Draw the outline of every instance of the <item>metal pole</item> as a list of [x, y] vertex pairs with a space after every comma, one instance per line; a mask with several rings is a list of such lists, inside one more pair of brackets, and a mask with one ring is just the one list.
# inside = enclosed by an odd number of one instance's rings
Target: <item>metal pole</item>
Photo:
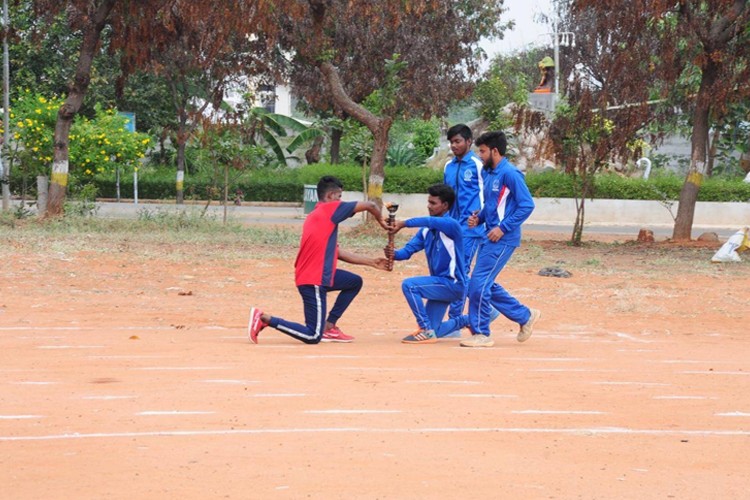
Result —
[[555, 96], [559, 95], [559, 75], [560, 71], [559, 62], [559, 43], [560, 43], [558, 30], [559, 20], [559, 13], [557, 5], [557, 2], [554, 2], [554, 6], [553, 37], [554, 58], [555, 92]]
[[3, 103], [4, 112], [3, 121], [3, 143], [0, 149], [0, 166], [2, 166], [2, 178], [0, 182], [2, 183], [2, 204], [3, 210], [8, 210], [10, 206], [10, 190], [9, 185], [10, 169], [10, 165], [4, 152], [8, 150], [9, 145], [9, 62], [8, 39], [7, 41], [9, 27], [8, 0], [3, 0]]

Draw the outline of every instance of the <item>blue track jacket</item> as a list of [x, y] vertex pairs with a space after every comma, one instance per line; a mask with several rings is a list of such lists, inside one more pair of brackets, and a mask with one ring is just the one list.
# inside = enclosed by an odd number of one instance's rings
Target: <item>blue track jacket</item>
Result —
[[458, 221], [463, 229], [465, 237], [481, 238], [485, 232], [483, 227], [468, 228], [467, 222], [472, 213], [481, 209], [484, 205], [484, 196], [483, 163], [472, 151], [468, 151], [460, 160], [456, 156], [444, 164], [444, 183], [452, 187], [456, 194], [456, 200], [451, 208], [449, 213], [451, 217]]
[[504, 156], [500, 163], [492, 170], [485, 170], [484, 185], [484, 193], [485, 205], [479, 216], [480, 223], [485, 223], [487, 232], [499, 226], [504, 234], [499, 242], [510, 246], [519, 247], [521, 240], [521, 225], [531, 214], [535, 206], [529, 190], [526, 184], [524, 174], [507, 160]]
[[466, 268], [464, 261], [463, 239], [461, 226], [453, 219], [447, 215], [440, 217], [421, 217], [408, 219], [404, 222], [406, 227], [419, 227], [423, 228], [402, 248], [395, 252], [394, 257], [396, 261], [407, 260], [416, 252], [424, 249], [429, 271], [431, 276], [449, 278], [463, 285], [467, 284]]

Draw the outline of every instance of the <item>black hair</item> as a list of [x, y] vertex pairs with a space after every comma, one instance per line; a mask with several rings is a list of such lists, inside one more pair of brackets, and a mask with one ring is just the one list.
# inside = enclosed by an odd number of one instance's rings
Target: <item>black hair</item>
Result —
[[503, 131], [492, 131], [490, 132], [486, 132], [476, 139], [475, 144], [477, 146], [485, 145], [490, 149], [497, 149], [502, 156], [505, 156], [507, 148], [507, 139]]
[[429, 195], [438, 197], [442, 202], [448, 203], [448, 207], [451, 208], [455, 201], [455, 193], [452, 187], [446, 184], [440, 183], [432, 185], [428, 189], [428, 193]]
[[343, 185], [341, 181], [337, 178], [333, 176], [322, 176], [317, 185], [317, 193], [319, 202], [323, 200], [328, 192], [333, 191], [340, 189], [343, 190]]
[[450, 141], [454, 136], [459, 135], [466, 140], [472, 139], [472, 131], [467, 125], [463, 124], [456, 124], [448, 129], [447, 134], [447, 139]]

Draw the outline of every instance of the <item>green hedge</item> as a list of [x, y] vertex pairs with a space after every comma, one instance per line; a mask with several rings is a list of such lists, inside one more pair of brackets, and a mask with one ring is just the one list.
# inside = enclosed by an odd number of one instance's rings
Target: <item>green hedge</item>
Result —
[[[319, 164], [300, 168], [252, 170], [242, 175], [230, 185], [231, 198], [237, 189], [242, 190], [244, 201], [270, 201], [301, 202], [305, 184], [315, 184], [322, 175], [333, 175], [341, 179], [347, 191], [362, 191], [362, 170], [360, 166]], [[627, 178], [616, 175], [598, 175], [595, 180], [595, 198], [605, 199], [660, 200], [677, 200], [685, 179], [674, 175], [660, 175], [647, 180], [640, 178]], [[386, 167], [384, 189], [385, 193], [424, 193], [431, 184], [442, 182], [442, 171], [423, 167]], [[740, 179], [709, 178], [704, 181], [698, 196], [699, 201], [720, 201], [745, 202], [750, 201], [750, 183], [745, 183]], [[529, 173], [525, 179], [534, 197], [574, 198], [573, 180], [570, 176], [556, 172]], [[140, 199], [175, 199], [175, 174], [172, 170], [161, 169], [141, 172], [138, 186]], [[116, 192], [114, 174], [108, 174], [83, 181], [74, 175], [70, 175], [70, 192], [75, 193], [84, 183], [94, 183], [99, 198], [115, 198]], [[186, 198], [205, 199], [211, 181], [207, 176], [197, 175], [186, 175], [184, 184]], [[132, 173], [121, 177], [121, 198], [133, 198], [133, 184]], [[21, 182], [16, 172], [10, 184], [14, 193], [20, 193]]]
[[[652, 200], [678, 200], [684, 182], [684, 178], [673, 175], [658, 176], [647, 180], [640, 178], [629, 178], [611, 174], [595, 176], [595, 198], [605, 199]], [[750, 202], [750, 183], [743, 183], [742, 179], [734, 180], [719, 178], [709, 178], [704, 180], [698, 195], [698, 201], [731, 202]], [[533, 196], [537, 197], [568, 198], [574, 197], [573, 180], [570, 176], [555, 172], [533, 173], [527, 175], [527, 183]]]

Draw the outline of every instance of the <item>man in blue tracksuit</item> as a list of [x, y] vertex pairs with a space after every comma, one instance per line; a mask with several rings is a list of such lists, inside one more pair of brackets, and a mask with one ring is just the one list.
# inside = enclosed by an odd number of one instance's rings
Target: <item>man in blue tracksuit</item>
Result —
[[484, 133], [475, 141], [485, 170], [484, 185], [484, 208], [476, 215], [472, 215], [467, 222], [470, 227], [485, 225], [486, 236], [479, 246], [476, 263], [468, 286], [469, 310], [468, 321], [473, 336], [461, 342], [463, 347], [490, 347], [495, 343], [490, 337], [491, 310], [495, 308], [506, 317], [520, 325], [517, 341], [523, 342], [531, 336], [534, 323], [541, 317], [541, 311], [523, 305], [494, 281], [521, 242], [521, 225], [532, 213], [534, 204], [523, 175], [506, 157], [507, 139], [502, 131]]
[[[483, 162], [471, 151], [472, 139], [472, 131], [466, 124], [458, 124], [448, 128], [447, 137], [454, 157], [446, 162], [444, 169], [444, 183], [452, 187], [456, 195], [456, 200], [450, 208], [449, 215], [461, 225], [463, 231], [465, 272], [469, 277], [471, 265], [480, 243], [484, 239], [485, 233], [483, 224], [472, 228], [468, 227], [468, 219], [472, 214], [481, 210], [484, 205], [484, 197]], [[449, 311], [449, 318], [455, 319], [463, 315], [465, 300], [458, 300], [451, 304]], [[460, 337], [460, 329], [445, 334], [451, 337]], [[493, 311], [496, 318], [497, 312]]]
[[404, 227], [416, 227], [421, 228], [404, 247], [395, 251], [386, 247], [386, 257], [392, 252], [395, 261], [407, 260], [416, 252], [424, 249], [430, 276], [413, 277], [405, 279], [402, 284], [402, 290], [419, 326], [419, 331], [402, 339], [404, 343], [416, 344], [437, 342], [437, 338], [455, 329], [455, 322], [442, 323], [446, 310], [452, 302], [465, 300], [467, 277], [464, 261], [463, 232], [459, 223], [447, 215], [456, 198], [453, 189], [445, 184], [435, 184], [428, 189], [428, 209], [430, 216], [396, 221], [389, 231], [394, 234]]

